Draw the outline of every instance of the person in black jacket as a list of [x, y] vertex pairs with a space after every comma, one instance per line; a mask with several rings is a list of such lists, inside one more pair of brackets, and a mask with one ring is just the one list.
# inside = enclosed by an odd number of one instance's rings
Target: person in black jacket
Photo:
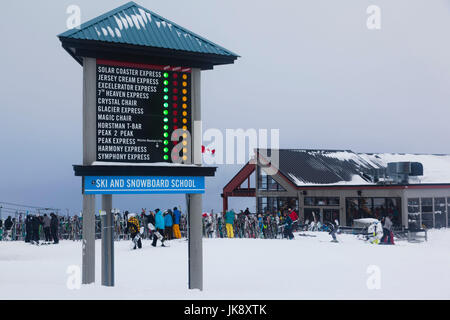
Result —
[[51, 218], [50, 225], [51, 235], [55, 244], [59, 243], [58, 232], [58, 226], [59, 224], [58, 217], [53, 213], [50, 214]]
[[5, 229], [5, 239], [10, 240], [12, 240], [11, 235], [12, 225], [13, 227], [13, 222], [10, 215], [8, 217], [5, 221], [4, 225]]
[[292, 220], [289, 215], [285, 212], [284, 214], [285, 220], [285, 228], [284, 230], [286, 238], [290, 239], [290, 240], [294, 239], [294, 236], [292, 232]]
[[25, 229], [26, 233], [25, 240], [26, 243], [30, 243], [32, 238], [32, 215], [28, 214], [26, 217], [25, 222]]
[[39, 228], [42, 223], [39, 216], [33, 216], [32, 219], [31, 223], [32, 231], [32, 243], [38, 245], [39, 243]]

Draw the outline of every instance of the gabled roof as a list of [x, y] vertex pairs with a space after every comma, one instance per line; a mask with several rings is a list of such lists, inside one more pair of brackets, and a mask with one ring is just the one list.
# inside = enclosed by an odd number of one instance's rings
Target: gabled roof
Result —
[[279, 149], [279, 157], [278, 170], [297, 187], [308, 186], [330, 185], [332, 186], [373, 185], [377, 184], [373, 181], [373, 172], [378, 169], [386, 168], [388, 162], [418, 162], [422, 163], [424, 170], [424, 175], [417, 177], [410, 177], [410, 184], [450, 184], [450, 155], [408, 154], [380, 153], [356, 153], [350, 150], [318, 150], [296, 149]]
[[219, 63], [219, 61], [212, 61], [213, 64], [217, 64], [232, 63], [238, 56], [238, 55], [206, 39], [147, 9], [133, 2], [129, 2], [117, 8], [87, 22], [82, 24], [79, 29], [71, 29], [57, 36], [64, 42], [76, 41], [97, 42], [106, 44], [127, 45], [184, 52], [203, 55], [218, 56], [225, 58], [224, 63]]

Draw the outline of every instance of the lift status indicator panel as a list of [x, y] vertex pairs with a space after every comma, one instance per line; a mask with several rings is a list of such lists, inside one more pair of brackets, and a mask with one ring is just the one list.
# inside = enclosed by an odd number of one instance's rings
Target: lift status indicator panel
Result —
[[97, 162], [121, 162], [140, 163], [171, 162], [187, 156], [188, 149], [180, 147], [180, 151], [172, 156], [172, 148], [184, 138], [175, 136], [176, 141], [171, 141], [173, 130], [180, 129], [191, 133], [191, 68], [131, 63], [98, 59], [96, 73], [97, 87], [96, 103], [97, 129], [96, 134]]

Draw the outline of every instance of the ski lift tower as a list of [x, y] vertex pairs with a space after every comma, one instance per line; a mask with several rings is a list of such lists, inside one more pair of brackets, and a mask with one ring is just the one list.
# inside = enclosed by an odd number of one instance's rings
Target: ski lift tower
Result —
[[216, 65], [232, 64], [238, 58], [236, 54], [180, 26], [133, 2], [129, 3], [63, 33], [58, 36], [64, 48], [83, 68], [83, 165], [74, 165], [75, 176], [82, 176], [83, 212], [83, 243], [82, 284], [95, 283], [95, 196], [102, 195], [102, 211], [105, 215], [102, 219], [102, 285], [114, 286], [114, 261], [112, 199], [113, 194], [166, 194], [183, 193], [187, 195], [189, 223], [189, 289], [202, 289], [202, 227], [201, 223], [202, 195], [205, 190], [205, 177], [215, 176], [216, 167], [203, 167], [201, 149], [202, 142], [200, 93], [201, 71], [213, 69]]

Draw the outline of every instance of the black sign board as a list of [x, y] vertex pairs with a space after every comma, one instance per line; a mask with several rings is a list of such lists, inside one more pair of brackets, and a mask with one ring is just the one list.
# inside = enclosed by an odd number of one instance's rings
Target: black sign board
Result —
[[[97, 132], [96, 137], [97, 161], [106, 162], [150, 163], [161, 162], [172, 162], [171, 149], [180, 141], [171, 141], [173, 130], [180, 129], [191, 132], [191, 69], [187, 68], [155, 65], [140, 64], [97, 59], [97, 92]], [[177, 155], [180, 157], [187, 156], [181, 152]]]

